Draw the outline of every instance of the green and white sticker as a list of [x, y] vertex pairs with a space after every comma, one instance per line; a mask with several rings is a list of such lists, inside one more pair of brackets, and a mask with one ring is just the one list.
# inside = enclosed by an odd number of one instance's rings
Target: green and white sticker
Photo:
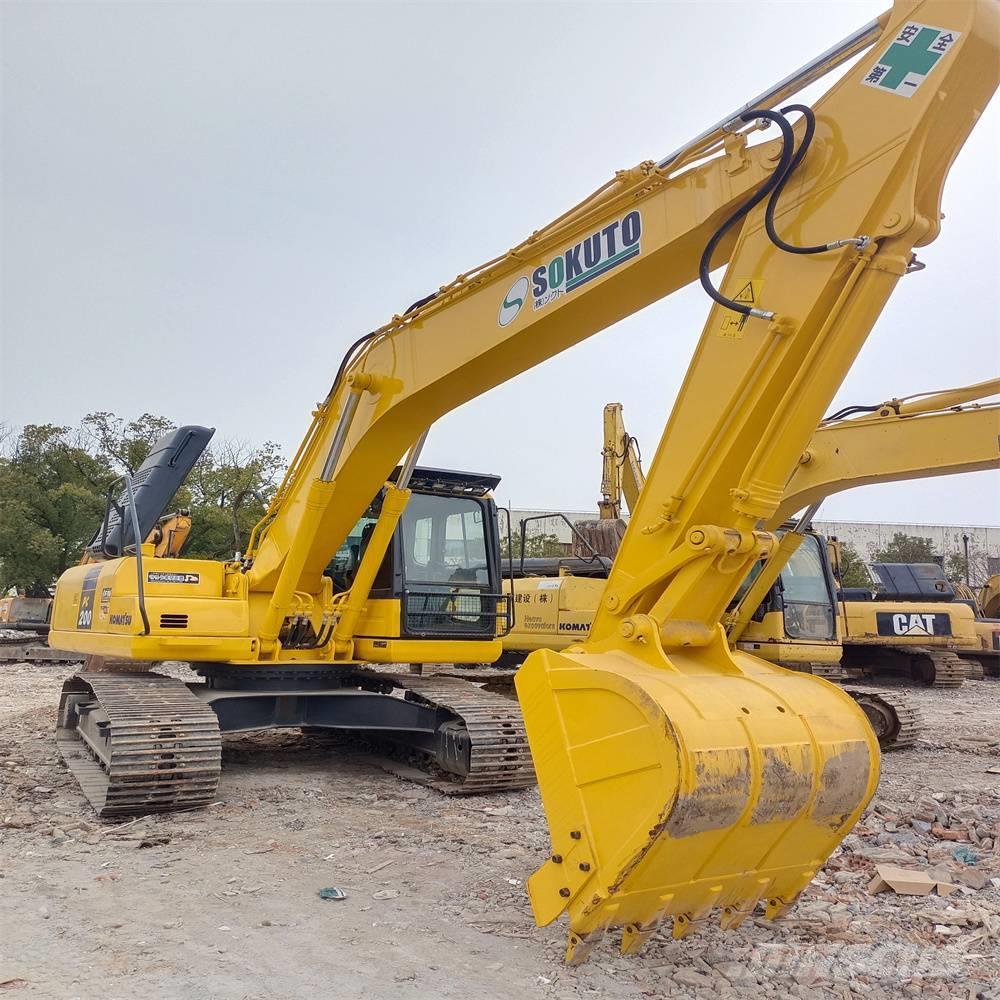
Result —
[[885, 91], [909, 98], [921, 86], [933, 69], [959, 38], [961, 33], [908, 21], [901, 29], [887, 50], [862, 80], [862, 84]]

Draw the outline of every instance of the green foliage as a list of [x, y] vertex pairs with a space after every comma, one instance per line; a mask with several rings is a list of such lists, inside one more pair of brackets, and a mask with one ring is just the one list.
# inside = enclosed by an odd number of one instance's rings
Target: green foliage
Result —
[[875, 554], [873, 562], [900, 563], [930, 563], [939, 561], [930, 538], [909, 535], [900, 532], [896, 532], [889, 543]]
[[29, 425], [12, 438], [5, 454], [0, 456], [0, 585], [4, 590], [14, 585], [28, 589], [47, 585], [68, 567], [78, 561], [83, 548], [93, 534], [103, 511], [104, 491], [113, 474], [106, 456], [91, 454], [67, 428], [53, 425]]
[[186, 554], [218, 559], [231, 558], [235, 552], [244, 550], [250, 532], [265, 512], [285, 463], [277, 444], [271, 441], [255, 447], [240, 441], [230, 441], [208, 451], [192, 472], [186, 485], [191, 495], [190, 506], [194, 515], [192, 529]]
[[116, 465], [121, 473], [134, 474], [145, 459], [156, 441], [175, 427], [174, 423], [167, 418], [147, 413], [129, 422], [109, 412], [95, 412], [83, 417], [81, 430], [94, 452], [104, 456]]
[[[552, 533], [526, 534], [524, 549], [525, 558], [556, 556], [566, 555], [566, 545], [559, 540], [558, 536]], [[520, 558], [521, 550], [520, 534], [515, 534], [512, 538], [514, 559]], [[501, 539], [501, 555], [505, 560], [508, 556], [509, 552], [506, 535]]]
[[952, 581], [965, 582], [970, 576], [970, 569], [969, 562], [963, 553], [953, 552], [947, 556], [945, 563], [945, 572], [948, 579]]
[[[53, 425], [28, 425], [18, 433], [8, 431], [0, 452], [0, 588], [36, 589], [50, 585], [65, 569], [76, 563], [100, 524], [107, 486], [123, 472], [135, 473], [155, 441], [174, 426], [167, 418], [146, 413], [131, 422], [104, 411], [87, 415], [77, 430]], [[271, 441], [259, 446], [225, 440], [206, 452], [174, 499], [167, 512], [186, 506], [192, 512], [193, 528], [184, 556], [224, 559], [243, 549], [250, 531], [265, 511], [284, 465], [278, 446]]]
[[840, 545], [840, 578], [842, 587], [871, 587], [871, 582], [864, 561], [854, 546], [843, 541]]

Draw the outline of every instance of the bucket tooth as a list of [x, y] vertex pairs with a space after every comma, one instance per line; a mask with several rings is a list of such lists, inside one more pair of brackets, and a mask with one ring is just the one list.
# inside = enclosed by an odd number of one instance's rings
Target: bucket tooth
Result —
[[604, 935], [604, 931], [600, 930], [587, 935], [580, 935], [571, 931], [568, 936], [565, 957], [566, 964], [577, 965], [584, 963], [594, 946]]
[[772, 920], [783, 916], [791, 909], [798, 897], [798, 892], [793, 899], [786, 901], [776, 897], [768, 899], [764, 913], [765, 919]]
[[720, 917], [720, 928], [728, 930], [735, 929], [752, 913], [756, 906], [757, 899], [749, 902], [724, 908]]
[[650, 924], [644, 925], [637, 923], [626, 924], [623, 929], [620, 947], [620, 954], [624, 956], [637, 953], [655, 932], [659, 928], [660, 920]]
[[757, 891], [730, 905], [724, 907], [720, 919], [720, 925], [722, 929], [736, 929], [747, 917], [753, 913], [761, 899], [765, 896], [770, 888], [770, 880], [763, 879], [758, 882]]
[[545, 925], [567, 912], [571, 937], [567, 956], [578, 963], [593, 944], [593, 934], [622, 928], [622, 950], [638, 948], [647, 929], [672, 917], [674, 937], [682, 937], [720, 913], [723, 928], [736, 927], [766, 898], [768, 917], [784, 914], [857, 820], [878, 784], [878, 742], [863, 712], [843, 690], [818, 677], [781, 668], [728, 648], [721, 628], [709, 646], [662, 650], [655, 638], [635, 654], [618, 649], [565, 653], [543, 650], [531, 654], [515, 678], [552, 841], [551, 859], [527, 880], [536, 922]]

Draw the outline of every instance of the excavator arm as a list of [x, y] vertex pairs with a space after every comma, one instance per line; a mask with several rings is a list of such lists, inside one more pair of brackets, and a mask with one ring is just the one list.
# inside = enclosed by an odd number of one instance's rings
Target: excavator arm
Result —
[[[408, 479], [428, 428], [447, 412], [698, 278], [715, 302], [622, 544], [588, 640], [562, 653], [539, 651], [530, 656], [516, 679], [552, 840], [552, 856], [528, 883], [536, 919], [544, 924], [569, 911], [569, 957], [578, 960], [609, 927], [623, 927], [623, 951], [637, 948], [667, 917], [683, 935], [718, 908], [725, 926], [736, 926], [763, 899], [770, 917], [785, 911], [855, 821], [877, 785], [878, 746], [863, 715], [842, 691], [730, 650], [719, 620], [748, 569], [777, 544], [765, 525], [774, 517], [791, 473], [895, 285], [912, 267], [915, 249], [937, 238], [944, 175], [996, 87], [997, 8], [967, 0], [897, 0], [895, 7], [670, 155], [620, 172], [593, 195], [500, 257], [459, 277], [353, 344], [243, 560], [223, 566], [180, 559], [204, 595], [228, 610], [219, 633], [185, 639], [205, 660], [354, 662], [375, 571], [409, 498]], [[382, 509], [351, 589], [335, 595], [322, 571], [379, 491]], [[97, 652], [104, 637], [76, 629], [72, 598], [87, 581], [77, 573], [60, 581], [52, 643]], [[784, 103], [792, 93], [874, 45], [812, 108]], [[162, 659], [170, 639], [149, 629], [125, 636], [129, 655]], [[308, 654], [285, 648], [281, 639], [306, 620], [321, 639]], [[747, 140], [765, 125], [781, 134], [755, 146]], [[719, 291], [711, 275], [729, 261]], [[402, 455], [402, 472], [387, 480]]]
[[769, 527], [776, 527], [796, 513], [835, 493], [864, 485], [1000, 468], [1000, 402], [979, 402], [1000, 394], [1000, 378], [959, 389], [887, 401], [866, 414], [848, 419], [829, 419], [822, 424], [803, 453]]
[[609, 403], [604, 406], [603, 417], [604, 445], [602, 451], [602, 469], [601, 498], [598, 503], [600, 519], [604, 520], [621, 518], [624, 501], [630, 511], [636, 503], [645, 481], [638, 442], [625, 429], [622, 403]]

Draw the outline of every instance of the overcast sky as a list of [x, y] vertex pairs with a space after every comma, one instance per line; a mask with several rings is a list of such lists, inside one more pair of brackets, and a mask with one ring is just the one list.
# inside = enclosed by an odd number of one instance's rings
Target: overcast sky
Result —
[[[599, 4], [53, 3], [5, 1], [2, 6], [3, 161], [0, 417], [10, 423], [74, 423], [91, 410], [162, 413], [177, 422], [215, 425], [221, 436], [277, 441], [292, 454], [348, 343], [452, 277], [507, 248], [603, 182], [613, 170], [665, 154], [882, 11], [888, 1]], [[499, 497], [519, 507], [585, 509], [595, 506], [600, 481], [601, 411], [606, 400], [623, 401], [627, 424], [651, 457], [707, 313], [705, 294], [697, 286], [680, 292], [451, 414], [432, 429], [423, 462], [503, 474]], [[959, 157], [945, 190], [941, 239], [919, 253], [928, 269], [903, 280], [835, 402], [838, 406], [980, 381], [998, 372], [998, 111], [995, 101]], [[828, 500], [822, 518], [1000, 524], [1000, 472], [931, 481], [864, 488]]]

